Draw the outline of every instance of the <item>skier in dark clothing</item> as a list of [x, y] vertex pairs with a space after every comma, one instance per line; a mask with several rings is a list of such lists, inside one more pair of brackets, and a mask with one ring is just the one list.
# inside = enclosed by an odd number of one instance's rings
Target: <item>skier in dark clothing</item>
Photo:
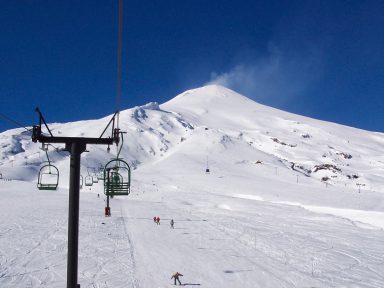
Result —
[[178, 282], [180, 286], [181, 284], [181, 283], [179, 279], [179, 276], [183, 276], [184, 275], [178, 272], [176, 272], [171, 278], [171, 279], [174, 278], [174, 285], [176, 285], [176, 279]]
[[160, 217], [157, 217], [156, 220], [156, 222], [159, 226], [160, 224]]
[[153, 221], [154, 219], [154, 223], [158, 222], [156, 220], [156, 216], [154, 216]]
[[171, 228], [174, 229], [174, 221], [175, 220], [171, 219], [170, 224]]

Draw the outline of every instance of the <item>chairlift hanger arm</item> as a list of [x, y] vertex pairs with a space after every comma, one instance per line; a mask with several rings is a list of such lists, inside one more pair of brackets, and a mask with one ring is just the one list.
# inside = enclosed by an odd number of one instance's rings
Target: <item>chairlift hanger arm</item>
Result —
[[120, 153], [122, 149], [124, 141], [123, 137], [123, 133], [124, 134], [127, 132], [123, 132], [119, 131], [119, 132], [121, 135], [121, 144], [117, 154], [116, 158], [119, 158]]
[[49, 133], [53, 138], [53, 135], [46, 122], [41, 112], [37, 106], [35, 109], [35, 110], [39, 115], [39, 121], [40, 133], [41, 131], [41, 126], [42, 122], [43, 122]]
[[112, 122], [112, 130], [115, 131], [115, 120], [116, 116], [119, 112], [120, 111], [116, 111], [107, 125], [103, 131], [99, 138], [103, 138], [102, 137]]
[[43, 150], [45, 151], [47, 159], [48, 159], [48, 163], [50, 164], [49, 154], [48, 153], [48, 149]]

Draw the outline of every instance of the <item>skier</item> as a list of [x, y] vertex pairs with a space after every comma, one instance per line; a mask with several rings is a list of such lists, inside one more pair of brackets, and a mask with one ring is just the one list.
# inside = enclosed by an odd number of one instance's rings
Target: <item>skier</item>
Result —
[[174, 221], [175, 220], [171, 219], [170, 224], [170, 228], [174, 229]]
[[157, 224], [160, 225], [160, 217], [157, 217], [156, 220]]
[[154, 223], [158, 222], [157, 221], [157, 219], [155, 215], [153, 219]]
[[176, 285], [176, 279], [178, 282], [180, 286], [181, 284], [181, 283], [179, 279], [179, 276], [183, 276], [184, 275], [178, 272], [176, 272], [171, 278], [171, 279], [174, 278], [174, 285]]

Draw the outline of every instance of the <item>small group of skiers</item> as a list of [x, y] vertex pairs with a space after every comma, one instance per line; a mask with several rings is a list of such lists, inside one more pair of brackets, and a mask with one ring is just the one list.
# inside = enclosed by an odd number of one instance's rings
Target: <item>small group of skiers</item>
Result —
[[[160, 217], [156, 216], [154, 216], [153, 219], [154, 223], [157, 223], [155, 224], [160, 225]], [[170, 222], [170, 228], [173, 229], [174, 229], [174, 223], [175, 223], [173, 219], [171, 219]]]
[[[176, 272], [176, 273], [172, 275], [171, 279], [174, 279], [174, 285], [177, 285], [176, 281], [180, 284], [178, 285], [182, 285], [179, 278], [181, 276], [183, 276], [184, 275], [178, 272]], [[160, 225], [160, 217], [158, 216], [154, 216], [153, 219], [154, 223], [157, 223], [155, 224]], [[172, 218], [170, 221], [170, 228], [173, 229], [174, 229], [174, 221]]]
[[154, 223], [157, 223], [155, 224], [160, 225], [160, 217], [156, 216], [154, 216], [153, 221], [154, 219]]

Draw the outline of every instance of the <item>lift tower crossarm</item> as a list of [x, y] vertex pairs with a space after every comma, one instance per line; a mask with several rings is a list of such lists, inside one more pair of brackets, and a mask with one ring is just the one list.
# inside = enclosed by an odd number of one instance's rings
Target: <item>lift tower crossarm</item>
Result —
[[[54, 137], [41, 135], [32, 139], [33, 142], [50, 143], [62, 143], [69, 144], [73, 143], [86, 144], [96, 144], [111, 145], [117, 141], [115, 140], [117, 139], [108, 137], [109, 138], [100, 138], [78, 137], [60, 137], [52, 136]], [[34, 126], [34, 130], [37, 126]]]

